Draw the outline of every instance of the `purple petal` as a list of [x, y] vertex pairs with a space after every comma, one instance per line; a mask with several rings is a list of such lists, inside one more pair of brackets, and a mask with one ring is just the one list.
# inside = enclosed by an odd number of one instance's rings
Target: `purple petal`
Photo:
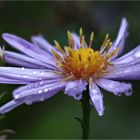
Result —
[[75, 45], [74, 49], [76, 50], [80, 48], [81, 47], [80, 42], [80, 38], [77, 34], [73, 32], [72, 35]]
[[117, 69], [117, 67], [114, 69], [115, 70], [109, 73], [105, 76], [104, 77], [104, 78], [116, 80], [140, 80], [140, 65], [133, 65], [135, 66], [122, 67], [118, 67]]
[[29, 81], [19, 80], [13, 80], [12, 78], [8, 78], [0, 76], [0, 83], [5, 84], [29, 84], [30, 82]]
[[8, 63], [13, 64], [17, 66], [20, 66], [30, 68], [46, 68], [47, 65], [43, 62], [27, 56], [22, 54], [17, 53], [8, 51], [5, 51], [4, 56], [4, 60]]
[[56, 51], [59, 55], [63, 57], [62, 53], [59, 52], [61, 51], [59, 51], [50, 44], [42, 35], [37, 35], [39, 36], [32, 36], [31, 39], [33, 43], [34, 44], [42, 49], [47, 52], [51, 55], [52, 55], [52, 50]]
[[89, 91], [90, 97], [92, 102], [95, 107], [96, 111], [97, 111], [99, 116], [102, 116], [104, 113], [103, 99], [103, 95], [101, 94], [100, 90], [96, 84], [94, 83], [90, 83], [89, 86]]
[[41, 82], [32, 83], [26, 86], [21, 87], [17, 89], [13, 92], [13, 97], [16, 99], [14, 100], [19, 100], [23, 99], [22, 100], [24, 99], [25, 103], [27, 101], [30, 101], [28, 100], [29, 98], [31, 103], [32, 102], [33, 102], [35, 98], [36, 101], [36, 97], [40, 99], [41, 99], [43, 96], [45, 100], [46, 99], [52, 96], [65, 87], [65, 82], [58, 81], [53, 83], [47, 83], [47, 80], [46, 82], [41, 81]]
[[32, 96], [28, 96], [28, 97], [24, 99], [25, 104], [30, 105], [36, 102], [41, 102], [50, 98], [57, 94], [59, 91], [63, 89], [63, 87], [61, 88], [56, 88], [56, 89], [46, 93], [47, 92], [43, 92], [43, 93], [39, 95], [35, 95], [33, 94]]
[[82, 98], [82, 94], [83, 90], [87, 90], [86, 89], [87, 82], [83, 80], [74, 80], [76, 81], [71, 81], [66, 83], [65, 91], [65, 95], [66, 94], [73, 97], [78, 100], [80, 100]]
[[105, 90], [113, 93], [118, 96], [119, 96], [123, 93], [125, 93], [125, 95], [129, 95], [128, 96], [132, 94], [132, 85], [129, 83], [119, 82], [106, 79], [100, 79], [96, 81], [96, 82], [99, 86]]
[[21, 101], [17, 101], [13, 100], [7, 103], [1, 107], [0, 108], [0, 114], [4, 114], [12, 110], [22, 104], [24, 103]]
[[117, 64], [126, 64], [130, 65], [130, 63], [137, 64], [139, 63], [140, 65], [140, 45], [137, 46], [137, 47], [128, 53], [119, 58], [112, 62], [116, 65]]
[[43, 69], [31, 69], [23, 68], [7, 67], [0, 67], [0, 76], [14, 80], [20, 80], [31, 81], [29, 82], [34, 81], [36, 81], [46, 79], [54, 79], [61, 78], [61, 76], [57, 74], [56, 75], [54, 71], [51, 71]]
[[49, 65], [48, 66], [48, 67], [52, 66], [56, 66], [57, 68], [56, 63], [54, 60], [55, 58], [50, 55], [44, 51], [32, 44], [21, 38], [14, 35], [9, 34], [5, 33], [4, 35], [3, 33], [3, 37], [5, 41], [6, 41], [12, 46], [22, 52], [28, 55], [29, 55], [29, 56], [44, 62]]
[[128, 24], [126, 19], [124, 18], [123, 17], [122, 21], [119, 31], [117, 38], [113, 43], [111, 49], [110, 47], [109, 53], [113, 52], [117, 47], [119, 50], [118, 54], [114, 57], [114, 59], [120, 54], [123, 52], [125, 41], [128, 34], [127, 28], [128, 30]]

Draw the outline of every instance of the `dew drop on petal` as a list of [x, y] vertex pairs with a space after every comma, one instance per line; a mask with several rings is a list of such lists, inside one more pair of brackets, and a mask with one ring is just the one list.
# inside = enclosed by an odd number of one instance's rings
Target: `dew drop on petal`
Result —
[[32, 85], [28, 85], [29, 90], [31, 87], [32, 89]]
[[28, 78], [28, 76], [26, 75], [22, 75], [23, 78]]
[[34, 76], [36, 73], [37, 75], [37, 71], [33, 71]]
[[46, 88], [45, 87], [44, 92], [48, 92], [48, 89]]
[[117, 92], [115, 92], [113, 93], [117, 96], [121, 96], [123, 94], [119, 92], [120, 93]]
[[23, 67], [20, 69], [23, 71], [26, 69]]
[[94, 95], [98, 94], [98, 91], [94, 89], [93, 88], [91, 93]]
[[44, 95], [43, 95], [41, 96], [40, 97], [40, 101], [44, 101], [45, 99], [44, 100]]
[[42, 75], [42, 76], [46, 74], [43, 72], [41, 72], [40, 75]]
[[103, 116], [104, 115], [104, 111], [100, 111], [102, 112], [98, 112], [99, 117], [100, 116]]
[[42, 85], [44, 84], [42, 80], [39, 84]]
[[40, 94], [44, 91], [41, 90], [39, 90], [38, 93]]
[[134, 54], [135, 57], [138, 58], [140, 57], [140, 51], [136, 51]]
[[25, 104], [30, 105], [32, 105], [33, 102], [32, 101], [29, 97], [25, 102]]
[[130, 91], [125, 92], [126, 97], [127, 96], [131, 96], [132, 94], [132, 89], [128, 90]]
[[20, 98], [19, 97], [19, 95], [17, 94], [13, 97], [16, 99]]
[[48, 87], [48, 91], [52, 90], [51, 86], [49, 89]]

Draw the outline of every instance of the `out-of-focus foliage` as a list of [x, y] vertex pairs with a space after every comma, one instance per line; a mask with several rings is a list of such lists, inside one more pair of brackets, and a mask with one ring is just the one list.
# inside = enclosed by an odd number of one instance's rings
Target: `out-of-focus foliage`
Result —
[[[15, 34], [30, 40], [31, 35], [42, 34], [52, 43], [54, 39], [59, 40], [63, 46], [67, 41], [66, 32], [68, 29], [71, 31], [79, 32], [79, 28], [82, 26], [87, 38], [90, 34], [92, 30], [95, 32], [94, 48], [98, 50], [106, 33], [109, 33], [113, 41], [115, 39], [122, 17], [127, 17], [129, 24], [129, 36], [127, 40], [124, 53], [125, 53], [134, 48], [140, 41], [140, 2], [93, 2], [44, 2], [46, 1], [38, 2], [20, 2], [0, 1], [0, 34], [7, 32]], [[81, 130], [79, 122], [74, 119], [74, 117], [81, 117], [81, 103], [65, 95], [62, 92], [54, 97], [44, 102], [34, 104], [30, 106], [23, 105], [9, 113], [2, 119], [0, 115], [0, 130], [9, 128], [15, 131], [17, 133], [11, 138], [23, 138], [21, 139], [30, 138], [81, 138]], [[102, 118], [98, 116], [94, 109], [92, 109], [91, 118], [91, 127], [90, 138], [140, 138], [139, 129], [140, 131], [140, 96], [139, 92], [140, 90], [139, 81], [133, 81], [133, 95], [129, 97], [124, 96], [118, 97], [104, 91], [105, 114]], [[0, 100], [0, 106], [12, 98], [11, 92], [17, 85], [0, 85], [0, 93], [7, 92]], [[6, 49], [12, 49], [3, 41], [0, 37], [0, 43], [5, 45]]]

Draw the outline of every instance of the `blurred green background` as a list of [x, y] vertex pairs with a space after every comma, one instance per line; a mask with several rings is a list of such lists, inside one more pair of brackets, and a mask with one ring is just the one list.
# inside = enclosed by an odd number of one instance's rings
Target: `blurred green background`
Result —
[[[71, 31], [79, 32], [79, 28], [82, 27], [86, 35], [86, 38], [88, 38], [92, 30], [95, 32], [95, 48], [99, 49], [105, 35], [109, 33], [113, 41], [117, 34], [122, 17], [127, 17], [129, 24], [129, 36], [126, 44], [124, 54], [140, 43], [140, 2], [83, 2], [44, 2], [9, 2], [0, 1], [0, 34], [7, 32], [19, 35], [20, 36], [29, 40], [32, 35], [43, 34], [52, 44], [54, 39], [59, 40], [63, 46], [67, 43], [67, 38], [66, 33], [68, 29]], [[3, 117], [0, 115], [0, 130], [7, 129], [12, 129], [17, 133], [9, 138], [20, 139], [24, 139], [57, 138], [72, 138], [76, 139], [81, 138], [81, 131], [80, 124], [73, 118], [82, 116], [80, 101], [76, 101], [72, 98], [67, 96], [62, 93], [60, 93], [48, 100], [41, 103], [36, 103], [31, 106], [23, 105], [17, 108]], [[140, 138], [140, 81], [132, 81], [133, 89], [133, 95], [129, 97], [123, 95], [119, 97], [107, 92], [103, 91], [104, 95], [105, 113], [104, 117], [99, 117], [93, 107], [91, 114], [91, 124], [90, 138], [107, 138], [105, 139], [114, 138]], [[0, 105], [4, 104], [12, 98], [11, 95], [12, 90], [17, 87], [15, 85], [0, 85], [0, 93], [7, 92], [0, 100]], [[0, 42], [6, 46], [6, 50], [10, 48], [0, 37]]]

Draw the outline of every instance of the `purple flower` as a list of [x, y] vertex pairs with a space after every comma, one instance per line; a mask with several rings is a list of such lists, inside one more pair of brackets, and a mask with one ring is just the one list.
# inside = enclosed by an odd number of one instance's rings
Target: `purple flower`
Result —
[[41, 35], [31, 37], [32, 43], [30, 43], [21, 38], [14, 35], [9, 34], [5, 33], [2, 35], [4, 40], [13, 47], [19, 51], [19, 52], [4, 51], [4, 59], [6, 63], [12, 64], [19, 67], [0, 67], [0, 83], [17, 84], [24, 85], [13, 91], [13, 100], [4, 105], [0, 109], [0, 113], [4, 114], [8, 112], [18, 106], [25, 103], [25, 104], [30, 105], [35, 102], [43, 101], [57, 94], [60, 90], [64, 90], [64, 93], [75, 98], [76, 100], [80, 100], [82, 97], [83, 90], [86, 90], [86, 86], [89, 85], [89, 93], [91, 101], [99, 115], [103, 115], [104, 111], [103, 98], [102, 92], [101, 94], [99, 87], [112, 93], [119, 96], [123, 93], [127, 95], [131, 95], [132, 91], [132, 84], [124, 82], [119, 82], [118, 80], [140, 80], [140, 46], [138, 46], [130, 52], [119, 58], [118, 57], [122, 52], [124, 47], [125, 41], [128, 34], [127, 30], [128, 24], [125, 18], [122, 21], [120, 29], [118, 35], [116, 39], [112, 44], [107, 34], [101, 47], [100, 51], [96, 51], [91, 48], [94, 35], [95, 34], [91, 33], [89, 45], [85, 42], [84, 36], [80, 28], [80, 36], [78, 36], [74, 33], [70, 33], [68, 30], [68, 45], [63, 50], [59, 43], [55, 41], [55, 46], [50, 45]]

